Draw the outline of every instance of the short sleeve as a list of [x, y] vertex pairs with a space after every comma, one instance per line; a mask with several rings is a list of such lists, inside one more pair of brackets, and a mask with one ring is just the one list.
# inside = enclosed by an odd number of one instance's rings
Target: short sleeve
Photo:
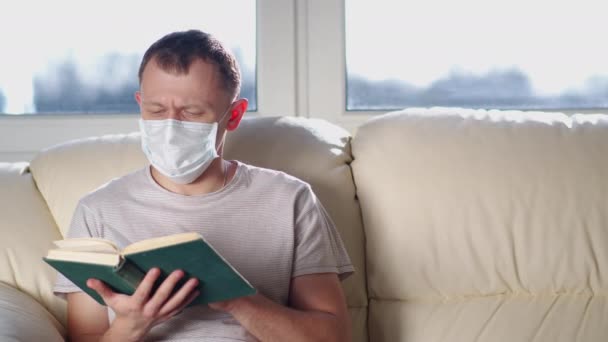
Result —
[[[97, 222], [91, 210], [83, 204], [79, 202], [73, 216], [68, 233], [66, 237], [67, 238], [98, 237], [99, 227], [97, 226]], [[57, 272], [57, 278], [53, 290], [56, 295], [63, 296], [68, 293], [83, 291], [60, 273]]]
[[342, 281], [355, 271], [337, 229], [321, 203], [309, 187], [300, 192], [296, 200], [295, 243], [295, 249], [293, 273], [293, 277], [309, 274], [322, 273], [336, 273]]

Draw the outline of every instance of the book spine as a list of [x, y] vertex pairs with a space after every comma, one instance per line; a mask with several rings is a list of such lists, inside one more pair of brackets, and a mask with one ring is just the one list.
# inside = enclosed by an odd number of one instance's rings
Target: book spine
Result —
[[145, 274], [136, 266], [131, 262], [125, 259], [124, 258], [122, 263], [115, 271], [116, 274], [121, 277], [122, 280], [135, 291], [138, 286], [145, 276]]

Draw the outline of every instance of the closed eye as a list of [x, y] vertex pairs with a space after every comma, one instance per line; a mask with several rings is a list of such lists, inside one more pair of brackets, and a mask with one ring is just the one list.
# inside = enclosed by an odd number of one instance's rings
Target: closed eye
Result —
[[190, 117], [200, 117], [204, 115], [205, 113], [205, 111], [193, 109], [188, 109], [183, 111], [184, 115]]
[[165, 112], [165, 109], [163, 108], [150, 108], [152, 109], [147, 109], [147, 112], [151, 114], [161, 114]]

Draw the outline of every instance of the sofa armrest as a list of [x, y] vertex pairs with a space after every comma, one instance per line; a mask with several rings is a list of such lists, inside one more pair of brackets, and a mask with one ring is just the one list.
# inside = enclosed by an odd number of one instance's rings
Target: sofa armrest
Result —
[[26, 294], [4, 283], [0, 283], [0, 341], [47, 341], [51, 342], [60, 341], [64, 341], [65, 329], [54, 316], [49, 313], [43, 306]]

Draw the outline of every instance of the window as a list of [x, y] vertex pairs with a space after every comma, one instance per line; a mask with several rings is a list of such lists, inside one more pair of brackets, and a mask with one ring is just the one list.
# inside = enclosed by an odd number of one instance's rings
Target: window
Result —
[[387, 110], [415, 106], [455, 106], [479, 108], [526, 109], [595, 109], [608, 107], [608, 45], [603, 43], [608, 27], [605, 17], [604, 4], [601, 0], [586, 0], [565, 2], [549, 0], [528, 1], [524, 0], [500, 1], [464, 0], [453, 2], [432, 0], [424, 1], [380, 1], [345, 0], [346, 90], [346, 110]]
[[161, 2], [108, 0], [99, 2], [62, 0], [46, 1], [23, 0], [4, 7], [0, 15], [0, 38], [3, 43], [3, 51], [0, 55], [0, 113], [13, 114], [36, 113], [40, 114], [135, 113], [139, 111], [132, 94], [138, 89], [137, 72], [142, 55], [149, 45], [168, 32], [193, 28], [212, 33], [229, 46], [235, 54], [240, 64], [243, 80], [241, 95], [250, 99], [250, 110], [257, 110], [256, 67], [256, 1], [246, 0], [215, 1], [211, 0], [174, 1], [169, 4]]

